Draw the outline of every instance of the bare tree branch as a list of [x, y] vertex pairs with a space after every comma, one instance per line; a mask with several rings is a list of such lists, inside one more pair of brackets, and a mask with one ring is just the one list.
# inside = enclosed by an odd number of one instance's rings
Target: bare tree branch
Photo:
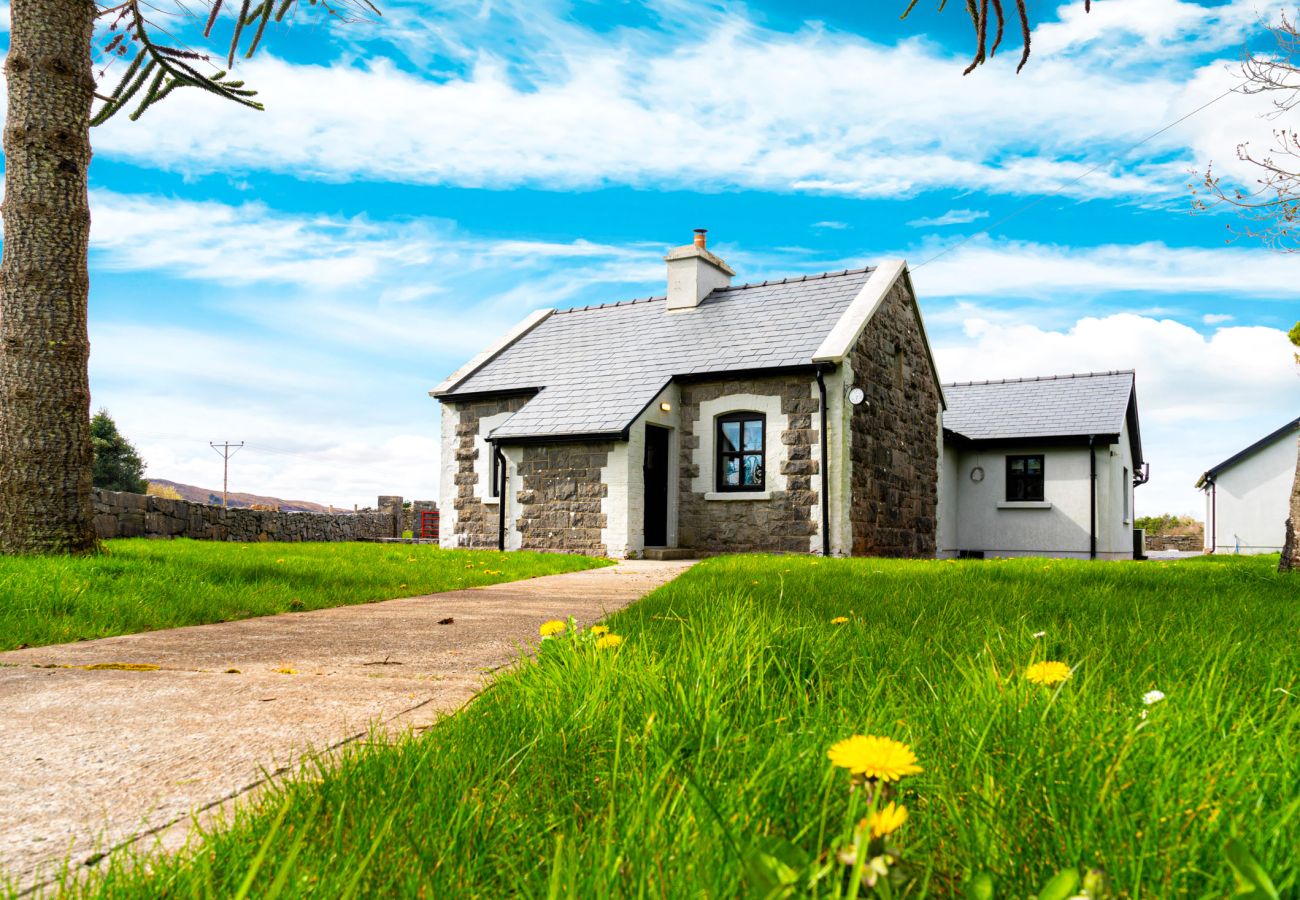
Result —
[[[1259, 240], [1273, 249], [1285, 252], [1300, 252], [1300, 133], [1293, 129], [1281, 128], [1274, 131], [1274, 146], [1263, 155], [1257, 154], [1247, 142], [1238, 145], [1236, 153], [1238, 160], [1254, 168], [1258, 174], [1252, 187], [1224, 183], [1211, 164], [1197, 185], [1192, 185], [1194, 212], [1206, 212], [1220, 205], [1235, 207], [1240, 214], [1239, 224], [1227, 226], [1234, 239], [1242, 236]], [[1237, 92], [1247, 95], [1276, 94], [1269, 118], [1276, 118], [1291, 112], [1300, 102], [1300, 32], [1294, 19], [1283, 13], [1277, 25], [1267, 26], [1275, 44], [1268, 52], [1244, 53], [1240, 68], [1243, 81]]]

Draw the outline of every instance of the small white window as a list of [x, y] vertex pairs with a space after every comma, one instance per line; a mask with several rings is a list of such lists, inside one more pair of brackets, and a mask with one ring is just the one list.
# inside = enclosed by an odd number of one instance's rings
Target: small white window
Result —
[[1123, 471], [1122, 489], [1123, 493], [1123, 522], [1127, 524], [1130, 520], [1130, 492], [1131, 488], [1128, 468], [1124, 466]]

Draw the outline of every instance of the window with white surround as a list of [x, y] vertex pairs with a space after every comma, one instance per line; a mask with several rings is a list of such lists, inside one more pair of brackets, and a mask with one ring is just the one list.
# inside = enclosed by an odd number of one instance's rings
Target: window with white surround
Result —
[[1123, 471], [1122, 487], [1123, 497], [1123, 521], [1126, 525], [1130, 520], [1130, 495], [1131, 487], [1128, 468], [1124, 466]]
[[718, 492], [761, 491], [765, 490], [765, 415], [757, 412], [737, 412], [717, 417], [715, 440], [717, 459], [715, 468], [716, 482], [715, 488]]
[[[745, 392], [725, 395], [701, 401], [695, 427], [699, 439], [696, 446], [688, 451], [690, 463], [697, 467], [689, 482], [690, 490], [703, 496], [706, 501], [737, 502], [771, 499], [774, 492], [786, 490], [786, 476], [781, 469], [788, 459], [788, 448], [776, 438], [789, 428], [789, 416], [781, 409], [782, 399], [778, 395]], [[732, 418], [757, 424], [741, 425], [724, 436], [720, 424]], [[723, 459], [734, 460], [733, 474], [740, 484], [724, 485], [728, 478]], [[730, 446], [723, 437], [734, 438], [737, 443]], [[746, 474], [750, 483], [745, 485]]]

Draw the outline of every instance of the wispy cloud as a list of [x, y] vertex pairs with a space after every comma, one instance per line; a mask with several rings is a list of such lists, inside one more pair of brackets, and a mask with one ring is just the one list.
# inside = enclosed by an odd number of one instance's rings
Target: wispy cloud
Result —
[[[543, 186], [558, 189], [610, 185], [788, 190], [865, 197], [894, 197], [950, 187], [1013, 194], [1064, 190], [1068, 196], [1150, 199], [1181, 192], [1203, 132], [1199, 120], [1158, 137], [1127, 158], [1071, 185], [1068, 181], [1224, 89], [1230, 78], [1218, 61], [1204, 65], [1189, 85], [1187, 62], [1155, 66], [1102, 57], [1104, 42], [1054, 38], [1051, 24], [1044, 25], [1035, 64], [1018, 77], [1009, 56], [982, 70], [977, 80], [952, 77], [961, 60], [932, 43], [913, 38], [893, 45], [813, 26], [791, 33], [769, 30], [739, 12], [691, 5], [693, 30], [583, 30], [545, 6], [534, 17], [468, 16], [469, 26], [497, 35], [482, 46], [455, 43], [453, 21], [438, 18], [439, 46], [462, 48], [456, 70], [422, 77], [379, 58], [360, 63], [352, 56], [334, 65], [298, 65], [268, 56], [252, 62], [240, 73], [259, 88], [270, 112], [251, 127], [250, 112], [202, 94], [150, 109], [148, 129], [115, 119], [97, 134], [97, 153], [186, 172], [267, 170], [323, 179], [368, 179], [475, 187]], [[1187, 28], [1160, 28], [1161, 15], [1184, 23], [1202, 6], [1171, 0], [1133, 0], [1142, 12], [1114, 18], [1116, 40], [1128, 34], [1152, 51], [1186, 46]], [[1243, 14], [1217, 11], [1214, 47], [1232, 47], [1241, 39]], [[889, 103], [863, 85], [889, 84]], [[1238, 108], [1258, 108], [1237, 97]]]
[[845, 230], [851, 227], [849, 224], [841, 221], [821, 221], [813, 223], [812, 227], [817, 229], [838, 230]]
[[1236, 316], [1229, 314], [1206, 314], [1202, 316], [1202, 322], [1207, 325], [1220, 325], [1234, 320]]
[[[1294, 305], [1300, 297], [1295, 277], [1295, 259], [1258, 247], [1173, 247], [1158, 241], [1081, 247], [1020, 241], [996, 241], [983, 235], [914, 270], [913, 277], [923, 297], [1022, 297], [1056, 301], [1092, 297], [1102, 293], [1123, 294], [1146, 293], [1236, 296]], [[943, 248], [943, 244], [927, 243], [911, 260], [915, 266]]]
[[989, 217], [989, 212], [966, 209], [953, 209], [935, 217], [924, 217], [912, 220], [907, 225], [917, 228], [939, 227], [962, 224], [967, 224]]

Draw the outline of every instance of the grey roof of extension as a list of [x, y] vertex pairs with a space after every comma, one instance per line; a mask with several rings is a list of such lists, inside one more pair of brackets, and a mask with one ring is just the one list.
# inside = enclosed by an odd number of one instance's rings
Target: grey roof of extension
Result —
[[502, 439], [619, 433], [630, 424], [674, 376], [809, 365], [821, 344], [866, 282], [872, 270], [868, 268], [716, 289], [694, 310], [667, 314], [663, 297], [557, 311], [440, 396], [451, 400], [460, 395], [535, 389], [539, 391], [522, 409], [492, 432], [491, 438]]
[[[1118, 435], [1124, 426], [1136, 385], [1133, 369], [1107, 372], [943, 385], [949, 406], [944, 415], [944, 428], [972, 440], [1003, 440], [1031, 438], [1086, 437], [1090, 435]], [[1134, 432], [1135, 456], [1141, 460], [1140, 444]], [[1131, 431], [1136, 432], [1135, 418]]]

